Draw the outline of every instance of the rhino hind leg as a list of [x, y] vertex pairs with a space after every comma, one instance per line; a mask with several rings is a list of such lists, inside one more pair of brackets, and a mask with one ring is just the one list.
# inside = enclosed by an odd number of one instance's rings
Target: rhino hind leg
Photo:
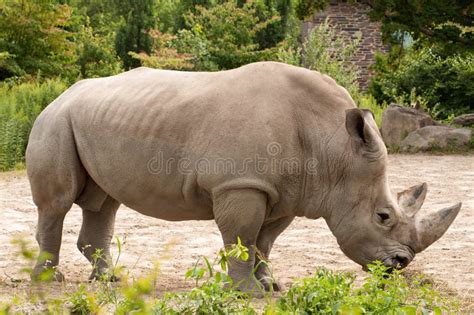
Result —
[[40, 249], [37, 261], [32, 274], [33, 279], [41, 279], [44, 272], [52, 268], [54, 268], [53, 279], [60, 282], [64, 280], [64, 276], [56, 267], [59, 262], [59, 253], [61, 244], [62, 236], [63, 222], [68, 209], [48, 208], [38, 208], [38, 223], [36, 233], [36, 239], [39, 245]]
[[59, 262], [59, 255], [62, 237], [63, 222], [66, 215], [72, 206], [78, 194], [82, 190], [85, 180], [85, 171], [80, 162], [76, 152], [74, 141], [68, 132], [63, 132], [56, 135], [37, 139], [33, 135], [30, 139], [26, 153], [26, 163], [33, 199], [38, 209], [38, 221], [36, 231], [36, 239], [41, 249], [32, 275], [34, 279], [40, 278], [44, 270], [54, 269], [54, 280], [63, 281], [64, 277], [56, 268]]
[[230, 259], [228, 274], [232, 278], [234, 288], [243, 292], [249, 293], [255, 297], [263, 297], [264, 289], [258, 280], [254, 277], [255, 251], [257, 238], [265, 217], [267, 200], [266, 194], [254, 189], [239, 189], [222, 192], [217, 198], [214, 198], [214, 212], [215, 220], [223, 238], [224, 246], [229, 246], [236, 243], [238, 236], [243, 244], [248, 248], [249, 256], [247, 261], [235, 259]]
[[295, 217], [283, 217], [267, 223], [263, 225], [258, 236], [257, 243], [258, 254], [256, 255], [255, 266], [255, 276], [263, 285], [266, 291], [281, 291], [281, 285], [274, 279], [267, 263], [273, 245], [277, 237], [290, 225], [294, 218]]
[[110, 245], [114, 232], [115, 216], [120, 203], [101, 190], [92, 180], [88, 179], [86, 186], [83, 192], [76, 202], [81, 206], [83, 214], [83, 220], [77, 244], [78, 248], [93, 266], [93, 270], [89, 280], [102, 279], [105, 275], [109, 281], [116, 281], [117, 278], [110, 269], [112, 265], [110, 250]]

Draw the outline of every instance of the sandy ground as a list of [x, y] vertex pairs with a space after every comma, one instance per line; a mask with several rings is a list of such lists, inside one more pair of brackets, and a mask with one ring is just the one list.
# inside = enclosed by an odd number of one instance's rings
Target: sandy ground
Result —
[[[432, 211], [462, 201], [463, 207], [458, 217], [445, 235], [437, 242], [416, 257], [408, 269], [430, 275], [437, 283], [455, 291], [465, 300], [473, 302], [474, 295], [474, 155], [390, 155], [389, 173], [392, 190], [396, 192], [424, 181], [428, 183], [429, 191], [422, 211]], [[168, 222], [144, 216], [122, 206], [117, 214], [116, 235], [124, 242], [120, 262], [137, 275], [145, 274], [151, 270], [156, 259], [162, 263], [158, 283], [160, 291], [176, 291], [190, 288], [193, 284], [184, 280], [184, 273], [196, 260], [199, 255], [214, 256], [222, 245], [220, 236], [215, 223], [210, 221]], [[319, 265], [333, 270], [355, 272], [360, 278], [364, 275], [359, 266], [344, 256], [323, 220], [312, 220], [299, 218], [276, 241], [271, 257], [275, 277], [287, 288], [295, 278], [311, 275]], [[24, 265], [18, 257], [16, 248], [11, 244], [11, 240], [23, 236], [35, 246], [34, 233], [36, 222], [36, 211], [30, 195], [29, 185], [24, 171], [0, 174], [0, 300], [6, 300], [17, 290], [12, 280], [26, 278], [19, 270]], [[81, 224], [81, 209], [75, 206], [67, 215], [64, 226], [60, 268], [70, 283], [85, 282], [90, 272], [89, 264], [76, 248], [76, 240]]]

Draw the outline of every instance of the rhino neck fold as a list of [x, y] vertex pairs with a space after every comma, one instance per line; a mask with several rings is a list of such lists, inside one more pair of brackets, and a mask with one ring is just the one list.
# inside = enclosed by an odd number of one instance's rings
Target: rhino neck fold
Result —
[[328, 133], [323, 138], [320, 133], [318, 136], [320, 140], [312, 142], [311, 149], [311, 157], [317, 161], [317, 167], [315, 172], [306, 172], [302, 190], [304, 193], [300, 209], [300, 214], [310, 219], [316, 219], [324, 216], [327, 222], [333, 210], [332, 198], [344, 198], [344, 181], [351, 154], [348, 136], [344, 128], [344, 121], [334, 128], [332, 133]]

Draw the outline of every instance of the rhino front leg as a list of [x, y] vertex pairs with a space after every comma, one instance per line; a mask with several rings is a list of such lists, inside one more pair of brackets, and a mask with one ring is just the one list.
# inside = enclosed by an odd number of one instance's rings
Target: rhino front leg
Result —
[[116, 275], [109, 274], [109, 268], [111, 264], [110, 244], [114, 233], [115, 215], [120, 203], [108, 196], [105, 200], [99, 211], [91, 211], [83, 208], [83, 222], [77, 244], [78, 248], [93, 266], [93, 270], [89, 280], [100, 279], [103, 275], [107, 275], [109, 281], [117, 281]]
[[294, 218], [295, 217], [283, 217], [264, 224], [258, 236], [257, 245], [258, 252], [256, 256], [255, 266], [256, 270], [255, 275], [258, 280], [262, 283], [266, 291], [280, 291], [280, 286], [273, 278], [266, 262], [267, 262], [273, 245], [277, 237], [290, 225]]
[[228, 274], [232, 278], [235, 288], [241, 291], [249, 293], [256, 297], [262, 297], [264, 290], [260, 283], [253, 274], [255, 261], [255, 251], [258, 234], [264, 221], [266, 210], [267, 199], [266, 194], [260, 191], [252, 189], [240, 189], [222, 192], [214, 201], [214, 214], [216, 222], [223, 238], [224, 246], [229, 246], [236, 243], [238, 236], [249, 252], [249, 259], [245, 261], [233, 259], [229, 262], [229, 269]]

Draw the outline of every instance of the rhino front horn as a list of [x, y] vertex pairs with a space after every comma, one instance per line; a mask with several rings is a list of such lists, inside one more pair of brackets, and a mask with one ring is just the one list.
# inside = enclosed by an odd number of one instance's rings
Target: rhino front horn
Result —
[[456, 217], [459, 212], [462, 204], [458, 202], [458, 204], [423, 216], [415, 215], [416, 224], [416, 228], [418, 236], [418, 241], [414, 249], [416, 253], [420, 252], [429, 246], [437, 240], [444, 234]]

